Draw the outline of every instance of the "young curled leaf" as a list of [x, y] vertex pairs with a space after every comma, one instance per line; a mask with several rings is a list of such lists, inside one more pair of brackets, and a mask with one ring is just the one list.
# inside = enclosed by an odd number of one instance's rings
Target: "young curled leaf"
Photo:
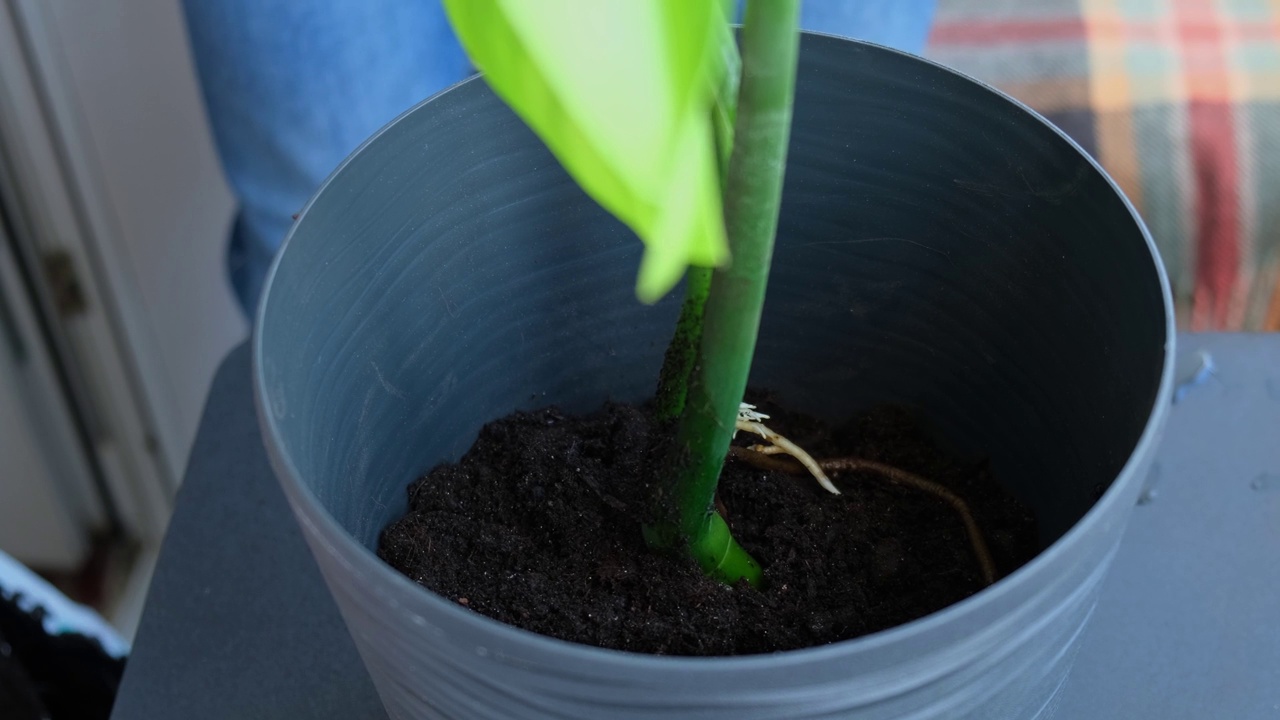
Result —
[[678, 282], [688, 265], [711, 267], [727, 262], [728, 254], [719, 187], [715, 120], [716, 95], [724, 86], [727, 58], [724, 45], [727, 3], [719, 0], [443, 0], [461, 44], [494, 91], [533, 129], [575, 180], [597, 202], [631, 228], [646, 245], [637, 283], [637, 295], [645, 302], [655, 302]]

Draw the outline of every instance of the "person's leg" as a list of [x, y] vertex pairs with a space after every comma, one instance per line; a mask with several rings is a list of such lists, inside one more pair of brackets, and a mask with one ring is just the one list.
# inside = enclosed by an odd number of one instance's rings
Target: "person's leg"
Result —
[[[463, 78], [470, 68], [436, 0], [183, 0], [194, 55], [224, 169], [241, 206], [232, 237], [228, 261], [233, 286], [246, 313], [251, 315], [268, 267], [296, 212], [338, 163], [374, 131], [419, 100]], [[913, 52], [922, 50], [937, 0], [812, 0], [802, 5], [802, 28], [864, 39]]]
[[371, 134], [417, 102], [465, 77], [470, 68], [436, 0], [184, 0], [189, 36], [222, 165], [240, 205], [228, 258], [233, 286], [243, 307], [251, 316], [268, 267], [295, 214], [337, 164]]
[[[803, 30], [863, 40], [916, 54], [923, 52], [936, 10], [937, 0], [806, 0], [800, 4], [800, 26]], [[740, 22], [746, 0], [737, 0], [737, 21]]]
[[936, 8], [936, 0], [809, 0], [801, 4], [801, 27], [805, 30], [856, 38], [917, 54], [923, 52]]

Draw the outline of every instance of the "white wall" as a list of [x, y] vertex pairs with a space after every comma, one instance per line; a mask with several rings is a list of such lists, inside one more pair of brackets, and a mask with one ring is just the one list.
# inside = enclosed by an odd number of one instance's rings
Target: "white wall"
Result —
[[81, 504], [92, 491], [90, 472], [77, 441], [65, 401], [53, 379], [48, 357], [41, 346], [34, 322], [3, 227], [0, 227], [0, 342], [0, 550], [35, 568], [67, 570], [77, 567], [85, 558], [88, 537], [87, 526], [93, 522], [95, 509]]
[[65, 569], [75, 567], [84, 557], [86, 534], [59, 493], [61, 487], [26, 412], [29, 408], [23, 401], [17, 383], [20, 377], [11, 356], [0, 347], [0, 456], [3, 460], [0, 481], [0, 549], [32, 567]]
[[235, 306], [225, 274], [225, 248], [234, 206], [216, 159], [195, 78], [180, 8], [175, 0], [40, 0], [47, 33], [60, 58], [54, 73], [69, 102], [86, 179], [103, 221], [95, 234], [104, 261], [99, 269], [114, 299], [138, 367], [141, 384], [169, 472], [181, 475], [212, 376], [223, 354], [246, 335], [246, 326]]

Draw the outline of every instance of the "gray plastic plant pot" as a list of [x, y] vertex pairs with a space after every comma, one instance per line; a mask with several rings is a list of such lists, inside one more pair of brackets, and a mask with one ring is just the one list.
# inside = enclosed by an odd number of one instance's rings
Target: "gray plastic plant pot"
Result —
[[640, 305], [632, 293], [642, 245], [581, 192], [542, 145], [481, 81], [466, 82], [417, 106], [366, 143], [329, 179], [300, 217], [270, 277], [254, 333], [256, 396], [263, 433], [277, 476], [391, 717], [503, 718], [1048, 718], [1130, 512], [1169, 406], [1174, 338], [1167, 281], [1145, 227], [1113, 183], [1080, 149], [1035, 114], [977, 82], [920, 59], [865, 44], [809, 34], [804, 38], [784, 206], [753, 380], [797, 409], [838, 419], [882, 401], [917, 407], [959, 451], [988, 455], [998, 478], [1038, 513], [1044, 550], [1032, 562], [984, 591], [925, 618], [863, 638], [779, 654], [724, 658], [647, 656], [566, 643], [502, 625], [426, 591], [376, 559], [379, 530], [406, 510], [406, 484], [436, 463], [458, 459], [484, 423], [517, 409], [552, 405], [587, 412], [608, 399], [635, 401], [650, 395], [680, 300], [678, 292], [655, 306]]

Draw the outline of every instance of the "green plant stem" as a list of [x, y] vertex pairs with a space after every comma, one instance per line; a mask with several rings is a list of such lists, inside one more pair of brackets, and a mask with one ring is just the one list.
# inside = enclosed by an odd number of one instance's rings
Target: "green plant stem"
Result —
[[665, 353], [656, 394], [656, 415], [658, 420], [664, 422], [675, 421], [681, 415], [686, 403], [690, 376], [695, 365], [702, 334], [704, 309], [710, 287], [712, 272], [710, 268], [690, 266], [686, 274], [685, 294], [673, 337]]
[[745, 389], [754, 352], [767, 281], [779, 208], [790, 126], [798, 48], [798, 0], [751, 0], [747, 4], [741, 42], [742, 79], [736, 113], [733, 148], [725, 185], [725, 218], [732, 258], [729, 266], [714, 271], [705, 310], [700, 350], [677, 435], [680, 454], [672, 495], [678, 508], [677, 533], [708, 573], [732, 583], [743, 578], [757, 585], [760, 577], [759, 565], [727, 534], [718, 531], [728, 527], [713, 509], [716, 488]]
[[[712, 268], [691, 266], [686, 273], [685, 295], [672, 339], [666, 351], [655, 396], [657, 418], [664, 422], [675, 421], [684, 410], [690, 377], [695, 366], [702, 335], [703, 315], [712, 275]], [[714, 104], [711, 111], [721, 195], [724, 193], [733, 143], [734, 124], [741, 71], [741, 62], [735, 36], [726, 19], [720, 44], [726, 70], [717, 88]]]

